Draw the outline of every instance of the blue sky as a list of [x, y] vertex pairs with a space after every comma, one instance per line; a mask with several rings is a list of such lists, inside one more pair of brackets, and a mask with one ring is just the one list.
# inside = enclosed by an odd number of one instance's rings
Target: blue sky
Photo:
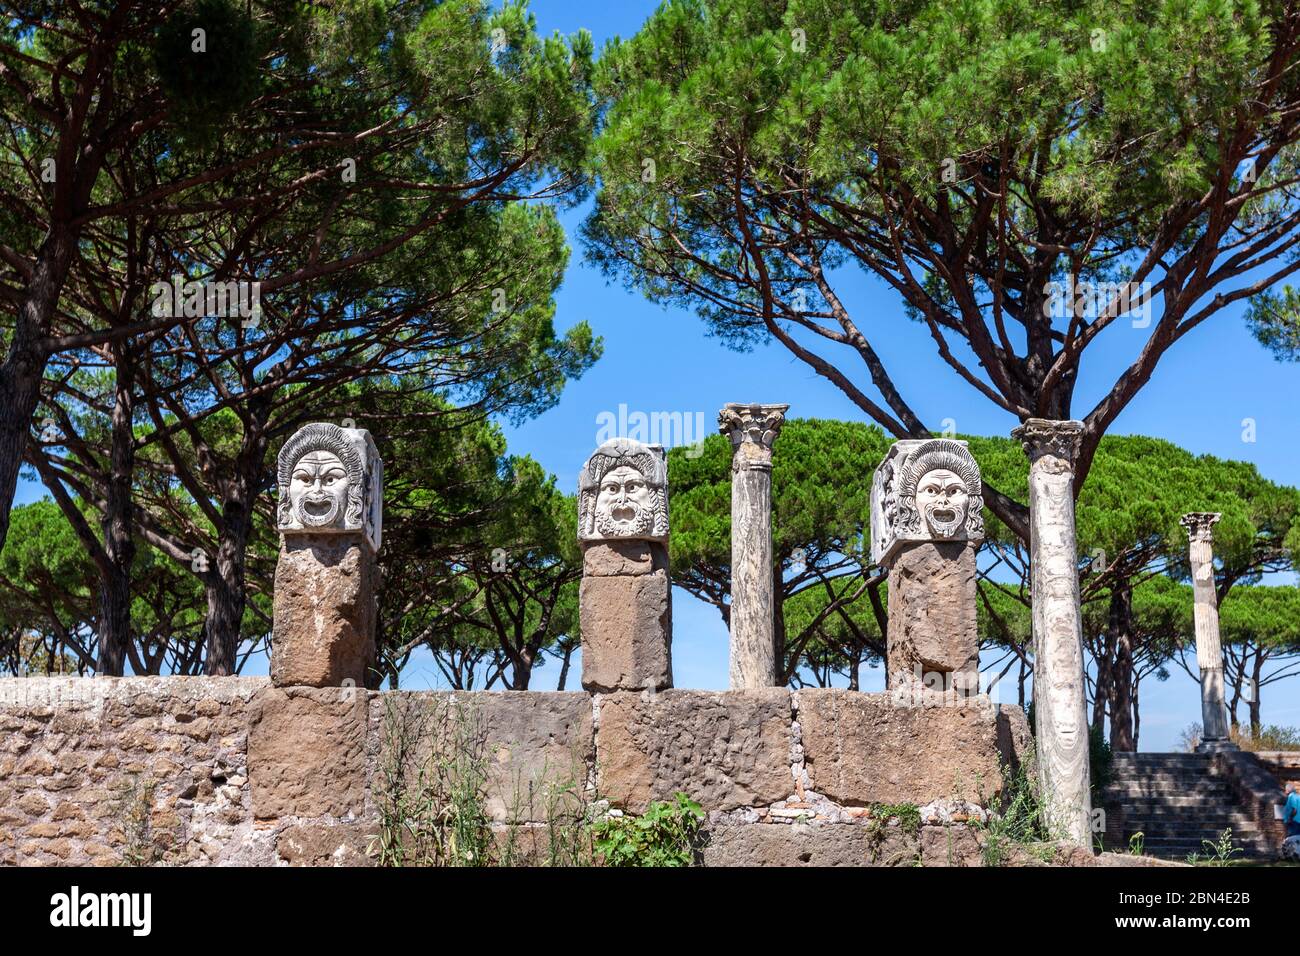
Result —
[[[588, 210], [584, 207], [564, 214], [574, 253], [557, 301], [557, 328], [586, 320], [604, 340], [605, 355], [583, 378], [568, 385], [558, 406], [533, 420], [505, 430], [512, 452], [534, 456], [568, 490], [574, 490], [578, 468], [597, 443], [601, 414], [617, 414], [622, 403], [631, 411], [681, 412], [713, 429], [718, 409], [727, 401], [789, 402], [791, 416], [865, 419], [835, 386], [818, 377], [777, 344], [738, 354], [707, 336], [703, 322], [688, 311], [663, 309], [605, 279], [584, 261], [576, 230]], [[1300, 365], [1277, 363], [1249, 334], [1238, 309], [1225, 311], [1178, 343], [1164, 359], [1154, 377], [1111, 430], [1166, 438], [1192, 451], [1254, 462], [1268, 479], [1290, 483], [1300, 481], [1300, 450], [1295, 431], [1300, 419]], [[891, 291], [849, 272], [840, 277], [842, 295], [871, 338], [904, 396], [933, 428], [949, 417], [961, 433], [1007, 435], [1016, 422], [966, 385], [936, 356], [928, 331], [904, 318], [901, 302]], [[674, 593], [674, 672], [678, 687], [723, 688], [727, 682], [727, 635], [717, 611], [679, 590]], [[631, 36], [654, 8], [655, 3], [535, 0], [531, 5], [541, 32], [591, 30], [598, 48], [613, 35]], [[1182, 729], [1199, 718], [1199, 695], [1195, 684], [1178, 669], [1164, 684], [1151, 679], [1142, 686], [1141, 749], [1172, 750]], [[1139, 350], [1147, 332], [1120, 321], [1088, 351], [1077, 391], [1076, 415], [1085, 413]], [[1300, 707], [1293, 680], [1266, 689], [1263, 712], [1266, 723], [1300, 725]], [[441, 686], [436, 670], [427, 658], [413, 661], [402, 682], [412, 689]], [[535, 673], [536, 689], [553, 689], [559, 668], [552, 662]], [[19, 490], [19, 504], [43, 496], [42, 487], [24, 482]], [[883, 687], [880, 671], [864, 674], [864, 690]], [[840, 357], [860, 385], [866, 382], [852, 356]], [[1255, 420], [1255, 442], [1243, 442], [1243, 418]], [[265, 672], [265, 661], [258, 661], [249, 672]]]
[[[557, 300], [557, 328], [586, 320], [604, 340], [605, 356], [581, 380], [568, 384], [559, 405], [538, 418], [506, 432], [512, 451], [533, 456], [572, 491], [579, 468], [596, 443], [600, 414], [617, 414], [620, 403], [632, 410], [701, 414], [711, 429], [718, 409], [727, 401], [789, 402], [791, 416], [864, 420], [864, 415], [835, 386], [817, 376], [777, 344], [738, 354], [708, 336], [702, 321], [690, 312], [660, 307], [606, 279], [583, 259], [576, 232], [587, 208], [564, 215], [575, 253]], [[1254, 462], [1271, 480], [1295, 483], [1300, 477], [1300, 447], [1295, 440], [1300, 414], [1300, 365], [1278, 363], [1250, 336], [1239, 309], [1224, 312], [1182, 340], [1164, 358], [1156, 375], [1114, 425], [1112, 432], [1156, 435], [1193, 451]], [[966, 385], [939, 359], [926, 329], [904, 319], [901, 301], [885, 287], [846, 272], [842, 291], [905, 396], [933, 427], [950, 417], [962, 433], [1007, 435], [1016, 422]], [[727, 684], [727, 633], [717, 612], [678, 589], [674, 595], [674, 680], [679, 687], [722, 688]], [[612, 35], [631, 36], [657, 4], [650, 2], [597, 3], [536, 0], [531, 5], [541, 32], [591, 30], [598, 48]], [[1142, 687], [1141, 749], [1173, 749], [1183, 728], [1199, 719], [1199, 691], [1179, 669], [1163, 684], [1151, 678]], [[1088, 352], [1078, 388], [1076, 414], [1085, 413], [1137, 354], [1148, 332], [1120, 321]], [[1265, 690], [1263, 714], [1267, 723], [1300, 724], [1300, 707], [1293, 679]], [[1243, 442], [1243, 418], [1255, 420], [1255, 442]], [[554, 686], [554, 666], [537, 674], [538, 686]], [[864, 690], [884, 686], [879, 671], [864, 676]], [[841, 364], [863, 385], [865, 378], [848, 355]], [[425, 675], [411, 673], [409, 686], [417, 686]]]

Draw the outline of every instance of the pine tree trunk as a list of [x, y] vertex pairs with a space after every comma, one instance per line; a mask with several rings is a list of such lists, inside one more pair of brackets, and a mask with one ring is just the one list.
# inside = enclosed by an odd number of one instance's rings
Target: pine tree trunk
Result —
[[246, 550], [252, 535], [254, 494], [261, 487], [268, 441], [267, 433], [270, 405], [269, 397], [249, 408], [243, 422], [244, 432], [239, 453], [236, 457], [233, 478], [227, 486], [222, 505], [222, 520], [218, 535], [216, 554], [206, 559], [213, 562], [215, 574], [208, 575], [205, 586], [208, 609], [205, 624], [205, 673], [211, 676], [227, 676], [235, 673], [240, 642], [242, 619], [246, 604]]
[[557, 684], [557, 691], [564, 691], [566, 687], [574, 647], [570, 646], [566, 650], [563, 656], [561, 669]]
[[1261, 733], [1262, 725], [1261, 718], [1260, 681], [1264, 659], [1263, 654], [1257, 650], [1255, 654], [1252, 675], [1251, 693], [1249, 701], [1249, 715], [1251, 734], [1252, 738], [1257, 739]]
[[[242, 534], [228, 522], [219, 540], [213, 569], [216, 573], [209, 576], [206, 583], [207, 613], [205, 621], [205, 674], [212, 676], [229, 676], [235, 674], [241, 633], [241, 625], [246, 599], [244, 587], [246, 530]], [[228, 519], [231, 510], [228, 506], [226, 512]]]
[[108, 676], [123, 676], [127, 651], [131, 640], [131, 569], [135, 554], [132, 493], [134, 460], [133, 411], [134, 364], [129, 340], [114, 345], [115, 373], [115, 400], [112, 414], [110, 464], [102, 524], [108, 567], [101, 570], [99, 591], [100, 618], [98, 628], [99, 656], [95, 672]]
[[48, 357], [40, 345], [55, 309], [71, 260], [76, 241], [70, 229], [61, 228], [47, 236], [37, 253], [34, 268], [10, 338], [10, 346], [4, 362], [0, 367], [0, 548], [5, 541], [18, 477], [40, 395], [40, 385]]
[[1134, 667], [1132, 641], [1133, 626], [1132, 613], [1132, 591], [1127, 585], [1112, 590], [1110, 609], [1110, 625], [1114, 638], [1115, 656], [1111, 671], [1111, 730], [1110, 741], [1113, 752], [1133, 752], [1136, 748], [1133, 731], [1133, 707], [1132, 688]]
[[1091, 726], [1094, 733], [1103, 732], [1109, 699], [1113, 695], [1110, 659], [1114, 652], [1113, 633], [1109, 629], [1103, 639], [1102, 653], [1097, 660], [1097, 669]]

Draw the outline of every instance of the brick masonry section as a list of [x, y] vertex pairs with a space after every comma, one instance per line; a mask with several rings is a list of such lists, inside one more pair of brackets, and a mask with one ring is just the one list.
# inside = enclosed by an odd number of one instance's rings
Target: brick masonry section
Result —
[[883, 803], [983, 802], [1002, 787], [1001, 769], [1024, 754], [1029, 734], [1021, 712], [980, 700], [909, 706], [882, 694], [775, 689], [724, 692], [669, 690], [653, 693], [376, 692], [350, 688], [271, 687], [265, 678], [0, 679], [0, 864], [355, 864], [373, 861], [385, 791], [399, 778], [476, 753], [484, 770], [485, 811], [495, 830], [538, 836], [557, 801], [608, 800], [612, 807], [635, 813], [680, 791], [699, 801], [710, 814], [703, 863], [721, 865], [977, 864], [981, 852], [975, 831], [959, 825], [903, 833], [862, 808]]

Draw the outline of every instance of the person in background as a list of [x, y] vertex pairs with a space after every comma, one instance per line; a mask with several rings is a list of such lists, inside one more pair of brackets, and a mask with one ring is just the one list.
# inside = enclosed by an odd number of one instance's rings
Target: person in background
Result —
[[1285, 824], [1287, 838], [1300, 836], [1300, 793], [1295, 782], [1291, 781], [1287, 783], [1285, 790], [1286, 798], [1283, 810], [1283, 820]]

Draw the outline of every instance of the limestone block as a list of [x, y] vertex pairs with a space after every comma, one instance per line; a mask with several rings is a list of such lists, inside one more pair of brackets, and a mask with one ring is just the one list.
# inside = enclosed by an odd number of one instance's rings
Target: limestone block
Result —
[[[421, 769], [427, 771], [439, 760], [458, 758], [468, 767], [483, 767], [486, 772], [484, 808], [492, 821], [500, 823], [545, 822], [549, 806], [566, 787], [580, 794], [586, 785], [593, 754], [592, 703], [589, 694], [578, 692], [423, 692], [373, 695], [370, 715], [372, 762], [378, 769], [373, 785], [381, 800], [385, 777], [400, 766], [408, 786], [417, 786]], [[404, 759], [399, 756], [403, 745], [409, 749]]]
[[907, 543], [897, 547], [889, 573], [888, 663], [890, 688], [907, 681], [938, 689], [954, 689], [960, 693], [978, 693], [979, 649], [976, 613], [976, 544], [968, 541]]
[[805, 764], [813, 790], [841, 804], [860, 805], [876, 802], [925, 804], [943, 797], [990, 800], [1001, 791], [1004, 783], [999, 763], [1013, 764], [1020, 757], [1013, 747], [1029, 738], [1023, 712], [1012, 706], [997, 708], [984, 697], [957, 702], [951, 698], [936, 706], [900, 705], [887, 694], [866, 694], [834, 688], [795, 691]]
[[582, 638], [582, 686], [593, 693], [618, 690], [665, 689], [672, 686], [671, 653], [671, 585], [667, 572], [662, 569], [643, 574], [583, 578], [580, 588], [580, 623]]
[[366, 747], [367, 737], [368, 693], [362, 689], [293, 687], [264, 689], [252, 703], [248, 735], [248, 766], [253, 812], [258, 821], [290, 816], [307, 817], [361, 815], [365, 809], [367, 777]]
[[862, 824], [728, 824], [710, 829], [701, 854], [703, 865], [713, 867], [838, 867], [861, 866], [909, 866], [915, 864], [919, 853], [917, 837], [899, 828], [874, 829]]
[[596, 738], [598, 791], [620, 808], [639, 813], [652, 801], [671, 799], [676, 791], [685, 792], [709, 810], [727, 810], [745, 806], [766, 805], [789, 796], [792, 789], [790, 693], [778, 687], [743, 691], [669, 690], [652, 694], [618, 693], [599, 697]]
[[357, 534], [296, 534], [284, 536], [276, 571], [271, 676], [275, 686], [341, 687], [347, 682], [363, 688], [375, 659], [374, 632], [377, 611], [375, 593], [377, 574], [374, 554]]

